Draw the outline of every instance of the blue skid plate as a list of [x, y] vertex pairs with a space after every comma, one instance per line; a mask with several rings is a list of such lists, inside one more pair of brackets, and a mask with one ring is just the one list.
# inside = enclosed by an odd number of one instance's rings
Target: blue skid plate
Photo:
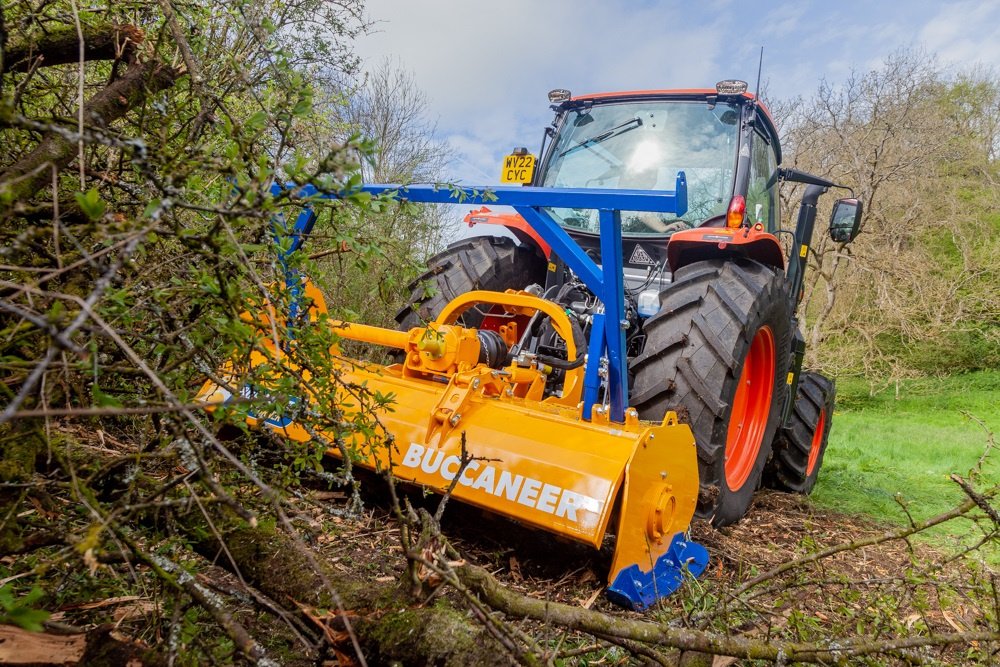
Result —
[[613, 603], [636, 611], [645, 609], [660, 599], [669, 595], [679, 588], [686, 575], [697, 577], [706, 569], [709, 559], [708, 551], [700, 544], [683, 540], [683, 534], [678, 533], [673, 539], [667, 551], [656, 562], [650, 572], [643, 572], [636, 563], [623, 569], [608, 588], [607, 597]]

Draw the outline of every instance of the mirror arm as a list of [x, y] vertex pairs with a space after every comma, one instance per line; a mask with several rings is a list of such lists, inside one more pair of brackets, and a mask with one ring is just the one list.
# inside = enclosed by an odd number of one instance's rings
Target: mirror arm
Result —
[[813, 233], [819, 197], [828, 190], [828, 186], [817, 184], [809, 184], [804, 193], [801, 201], [797, 223], [794, 232], [794, 240], [789, 253], [787, 274], [790, 285], [789, 296], [793, 314], [801, 299], [809, 244]]

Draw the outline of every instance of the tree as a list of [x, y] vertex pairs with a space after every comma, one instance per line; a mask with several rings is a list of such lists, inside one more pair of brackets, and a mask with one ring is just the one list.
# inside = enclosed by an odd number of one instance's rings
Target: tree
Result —
[[[317, 106], [330, 121], [325, 136], [349, 144], [354, 137], [363, 137], [367, 143], [365, 152], [356, 155], [361, 177], [365, 183], [435, 183], [443, 180], [443, 170], [449, 159], [447, 147], [435, 138], [436, 127], [428, 118], [427, 97], [417, 87], [411, 75], [396, 61], [384, 60], [365, 73], [358, 84], [345, 82], [338, 91], [328, 91]], [[420, 274], [416, 267], [449, 242], [454, 222], [448, 218], [446, 206], [420, 205], [377, 212], [356, 210], [350, 229], [340, 229], [339, 238], [350, 237], [345, 249], [378, 247], [378, 251], [365, 256], [366, 272], [353, 271], [353, 258], [344, 256], [343, 240], [325, 244], [322, 231], [312, 256], [329, 258], [318, 264], [313, 276], [322, 283], [337, 286], [339, 306], [368, 323], [395, 327], [394, 317], [409, 294], [411, 282]], [[380, 350], [367, 350], [367, 354], [379, 356]], [[377, 283], [370, 280], [372, 274], [382, 277]]]
[[996, 300], [997, 248], [993, 235], [982, 231], [996, 225], [997, 202], [994, 196], [998, 165], [995, 159], [997, 80], [980, 71], [947, 79], [929, 56], [918, 52], [900, 52], [889, 57], [880, 69], [850, 77], [842, 86], [822, 85], [812, 99], [799, 101], [784, 128], [794, 165], [851, 186], [866, 206], [862, 235], [850, 248], [830, 241], [823, 225], [817, 225], [804, 303], [812, 361], [841, 371], [863, 373], [872, 378], [891, 378], [916, 373], [991, 367], [998, 359], [987, 351], [995, 345]]

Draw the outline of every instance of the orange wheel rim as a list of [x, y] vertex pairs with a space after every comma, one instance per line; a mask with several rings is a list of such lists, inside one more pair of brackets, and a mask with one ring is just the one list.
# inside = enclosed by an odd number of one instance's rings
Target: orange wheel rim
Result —
[[807, 477], [811, 475], [817, 463], [822, 444], [825, 427], [826, 413], [825, 409], [821, 409], [815, 431], [813, 435], [808, 458], [806, 470]]
[[755, 467], [771, 409], [775, 372], [775, 347], [773, 331], [765, 325], [757, 331], [749, 347], [734, 396], [728, 429], [725, 453], [725, 474], [727, 484], [732, 491], [737, 491], [743, 487]]

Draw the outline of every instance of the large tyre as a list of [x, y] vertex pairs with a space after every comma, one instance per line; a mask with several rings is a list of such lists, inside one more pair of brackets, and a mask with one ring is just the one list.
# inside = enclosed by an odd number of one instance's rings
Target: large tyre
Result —
[[833, 381], [817, 373], [803, 372], [799, 380], [794, 406], [789, 425], [779, 429], [775, 437], [772, 449], [772, 457], [765, 470], [765, 483], [770, 487], [789, 492], [809, 494], [815, 485], [825, 452], [832, 422], [835, 400], [835, 385]]
[[[428, 270], [410, 285], [411, 295], [409, 302], [396, 316], [399, 330], [422, 326], [434, 319], [454, 297], [474, 290], [504, 291], [508, 289], [522, 289], [534, 283], [545, 284], [546, 261], [535, 247], [519, 245], [511, 238], [491, 236], [469, 238], [451, 245], [428, 261]], [[463, 313], [460, 322], [467, 327], [478, 327], [482, 320], [482, 313], [474, 308]]]
[[644, 419], [661, 420], [667, 410], [675, 410], [691, 427], [697, 443], [701, 489], [697, 513], [718, 527], [732, 523], [744, 516], [759, 482], [779, 423], [781, 406], [785, 397], [791, 339], [791, 314], [783, 275], [760, 263], [742, 259], [717, 260], [695, 262], [676, 271], [671, 285], [661, 294], [661, 310], [644, 324], [646, 339], [644, 350], [631, 364], [634, 379], [630, 402]]

